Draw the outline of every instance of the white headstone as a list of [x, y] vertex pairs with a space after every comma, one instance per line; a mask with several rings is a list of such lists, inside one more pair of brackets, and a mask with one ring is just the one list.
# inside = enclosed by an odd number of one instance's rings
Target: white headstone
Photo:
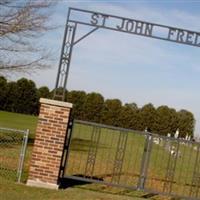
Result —
[[177, 129], [175, 134], [174, 137], [177, 138], [178, 138], [179, 134], [179, 129]]
[[185, 140], [188, 140], [188, 133], [185, 137]]

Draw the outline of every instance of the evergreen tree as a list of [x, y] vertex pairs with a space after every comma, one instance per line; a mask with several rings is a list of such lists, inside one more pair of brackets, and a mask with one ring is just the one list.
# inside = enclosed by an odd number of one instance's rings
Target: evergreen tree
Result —
[[86, 99], [86, 93], [83, 91], [71, 91], [67, 93], [67, 102], [69, 102], [73, 104], [72, 116], [77, 119], [84, 120], [84, 106]]
[[104, 105], [104, 99], [102, 95], [101, 94], [92, 92], [86, 95], [86, 98], [84, 106], [84, 116], [85, 120], [90, 121], [97, 122], [101, 122], [102, 112]]
[[144, 130], [146, 129], [144, 128], [147, 128], [153, 132], [155, 131], [155, 122], [156, 114], [156, 110], [153, 105], [154, 104], [149, 103], [149, 104], [144, 105], [140, 110], [139, 114], [141, 119], [141, 129]]
[[108, 99], [105, 101], [104, 108], [102, 114], [102, 122], [106, 124], [116, 126], [120, 126], [120, 115], [122, 107], [122, 104], [120, 100], [118, 99]]
[[7, 85], [6, 94], [5, 109], [6, 110], [12, 112], [16, 112], [18, 106], [16, 102], [18, 97], [18, 96], [17, 92], [18, 94], [17, 86], [16, 82], [8, 82]]
[[178, 128], [178, 114], [175, 109], [171, 108], [170, 109], [170, 122], [169, 120], [170, 126], [170, 130], [171, 128], [170, 132], [173, 134], [175, 134], [175, 133]]
[[193, 137], [195, 122], [195, 121], [194, 117], [192, 113], [186, 110], [180, 110], [178, 113], [178, 125], [180, 137], [186, 137], [184, 136], [189, 135]]
[[169, 108], [166, 106], [161, 106], [157, 108], [156, 113], [156, 121], [155, 128], [157, 133], [163, 135], [167, 135], [170, 131], [168, 124], [169, 116]]
[[15, 106], [16, 112], [28, 114], [37, 114], [38, 110], [38, 95], [36, 87], [34, 82], [30, 80], [28, 80], [24, 78], [17, 80], [17, 93], [16, 102]]
[[38, 94], [39, 98], [50, 98], [51, 95], [50, 94], [49, 88], [45, 86], [41, 87], [38, 89]]
[[119, 117], [119, 124], [120, 122], [119, 126], [121, 127], [128, 128], [135, 130], [137, 130], [138, 126], [137, 128], [138, 118], [138, 109], [136, 104], [125, 104], [125, 105], [121, 107], [121, 109]]
[[159, 106], [156, 111], [155, 130], [158, 134], [165, 135], [167, 135], [169, 133], [174, 134], [176, 130], [177, 121], [176, 120], [176, 114], [174, 109], [171, 109], [167, 106]]
[[4, 77], [0, 76], [0, 110], [3, 110], [5, 106], [6, 96], [7, 85], [7, 81]]

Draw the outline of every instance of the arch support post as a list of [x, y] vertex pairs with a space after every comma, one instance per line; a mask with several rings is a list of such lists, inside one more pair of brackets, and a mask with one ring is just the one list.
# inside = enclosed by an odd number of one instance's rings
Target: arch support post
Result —
[[40, 105], [40, 110], [33, 149], [29, 172], [29, 176], [28, 178], [27, 185], [32, 186], [47, 188], [54, 189], [58, 189], [59, 183], [59, 175], [65, 142], [67, 135], [69, 123], [70, 115], [72, 108], [72, 104], [65, 102], [52, 100], [41, 98], [40, 101], [41, 107]]

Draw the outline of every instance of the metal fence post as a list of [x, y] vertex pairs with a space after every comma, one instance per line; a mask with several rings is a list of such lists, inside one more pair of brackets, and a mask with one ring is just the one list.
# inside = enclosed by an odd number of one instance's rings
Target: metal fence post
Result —
[[24, 160], [27, 146], [29, 133], [29, 129], [27, 129], [24, 133], [22, 145], [20, 153], [20, 157], [18, 166], [17, 175], [17, 182], [20, 183], [21, 181], [22, 173], [24, 164]]
[[[66, 161], [68, 161], [69, 149], [71, 141], [71, 138], [73, 133], [73, 129], [74, 123], [72, 119], [68, 122], [68, 129], [66, 130], [65, 143], [63, 149], [62, 157], [61, 162], [59, 174], [59, 185], [61, 180], [64, 176], [65, 172], [68, 162]], [[70, 118], [71, 116], [71, 111], [70, 113]]]
[[145, 188], [145, 184], [147, 176], [148, 166], [149, 168], [149, 162], [151, 154], [153, 139], [153, 137], [151, 133], [147, 132], [146, 139], [144, 147], [144, 150], [142, 160], [140, 172], [140, 175], [137, 188], [139, 189], [137, 190], [143, 190]]
[[177, 139], [177, 143], [176, 146], [172, 144], [172, 140], [170, 146], [170, 150], [171, 152], [171, 148], [174, 147], [175, 155], [174, 155], [170, 152], [167, 164], [166, 174], [165, 181], [163, 188], [163, 192], [168, 193], [170, 194], [172, 191], [172, 186], [174, 179], [176, 167], [178, 156], [180, 144], [180, 143]]
[[190, 193], [190, 197], [194, 197], [198, 198], [198, 194], [200, 189], [200, 145], [198, 145], [196, 154], [195, 163], [194, 167], [192, 180], [191, 184]]

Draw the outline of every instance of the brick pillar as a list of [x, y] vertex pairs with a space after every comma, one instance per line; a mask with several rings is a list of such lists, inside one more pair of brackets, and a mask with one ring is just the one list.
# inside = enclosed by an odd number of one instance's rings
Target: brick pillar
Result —
[[56, 189], [58, 188], [58, 179], [63, 149], [69, 118], [70, 113], [72, 108], [72, 104], [65, 102], [58, 101], [41, 98], [40, 101], [41, 105], [40, 106], [40, 112], [36, 132], [34, 144], [28, 178], [27, 185], [41, 187]]

